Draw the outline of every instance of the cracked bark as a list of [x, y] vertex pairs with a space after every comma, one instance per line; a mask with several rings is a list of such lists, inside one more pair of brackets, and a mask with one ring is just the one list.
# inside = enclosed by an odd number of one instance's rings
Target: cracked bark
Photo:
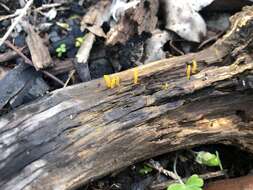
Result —
[[[113, 89], [107, 89], [102, 79], [92, 81], [53, 92], [44, 98], [23, 107], [5, 116], [0, 119], [0, 189], [5, 190], [31, 189], [56, 190], [72, 189], [139, 161], [180, 149], [211, 143], [218, 143], [231, 144], [253, 152], [253, 98], [252, 94], [253, 82], [253, 62], [250, 56], [253, 32], [253, 7], [247, 7], [231, 19], [231, 30], [211, 47], [200, 52], [163, 60], [138, 67], [139, 79], [139, 84], [133, 85], [133, 69], [115, 74], [121, 78], [121, 86]], [[199, 64], [199, 72], [187, 80], [185, 74], [186, 63], [191, 62], [194, 58]], [[167, 82], [169, 89], [162, 89]]]

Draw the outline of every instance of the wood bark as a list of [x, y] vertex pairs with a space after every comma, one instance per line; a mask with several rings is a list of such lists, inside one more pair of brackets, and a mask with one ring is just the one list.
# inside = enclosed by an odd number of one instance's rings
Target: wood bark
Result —
[[36, 68], [36, 70], [44, 69], [50, 66], [52, 63], [53, 62], [49, 52], [48, 47], [44, 45], [43, 41], [39, 35], [35, 32], [34, 27], [27, 22], [26, 31], [28, 35], [26, 38], [26, 42], [28, 46], [30, 52], [34, 67]]
[[[253, 98], [252, 94], [253, 82], [253, 62], [250, 56], [253, 33], [253, 7], [248, 7], [231, 18], [231, 29], [211, 47], [200, 52], [163, 60], [112, 75], [120, 77], [121, 81], [119, 88], [109, 89], [105, 86], [103, 79], [99, 79], [53, 92], [42, 99], [20, 108], [1, 118], [0, 123], [0, 190], [33, 189], [40, 190], [63, 190], [72, 189], [142, 160], [173, 151], [205, 144], [216, 143], [231, 144], [253, 152]], [[199, 73], [193, 74], [189, 81], [185, 75], [186, 64], [193, 60], [197, 60]], [[138, 72], [138, 84], [133, 84], [133, 75]]]

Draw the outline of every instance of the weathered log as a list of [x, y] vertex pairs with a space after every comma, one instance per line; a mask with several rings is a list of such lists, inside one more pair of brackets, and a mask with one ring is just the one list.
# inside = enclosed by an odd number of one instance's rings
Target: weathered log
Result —
[[[121, 78], [120, 86], [113, 89], [107, 89], [102, 79], [92, 81], [53, 92], [42, 99], [20, 108], [0, 119], [0, 190], [7, 190], [29, 189], [58, 190], [72, 189], [81, 185], [139, 161], [168, 152], [208, 143], [220, 143], [231, 144], [253, 152], [253, 98], [252, 94], [253, 84], [253, 61], [249, 55], [253, 34], [253, 7], [246, 7], [244, 11], [235, 15], [232, 20], [231, 30], [211, 47], [203, 51], [152, 63], [137, 68], [113, 75]], [[198, 62], [199, 72], [191, 76], [189, 81], [185, 75], [186, 64], [190, 63], [194, 58]], [[138, 84], [133, 84], [133, 73], [138, 73]]]

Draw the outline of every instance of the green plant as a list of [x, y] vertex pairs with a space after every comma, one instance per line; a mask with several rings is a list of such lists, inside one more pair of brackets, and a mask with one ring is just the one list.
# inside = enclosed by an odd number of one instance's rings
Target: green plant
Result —
[[139, 172], [141, 175], [145, 175], [153, 171], [153, 169], [146, 164], [145, 164], [144, 163], [143, 168], [140, 169]]
[[75, 40], [75, 45], [76, 47], [80, 47], [84, 41], [84, 37], [77, 37]]
[[187, 179], [185, 183], [181, 182], [182, 183], [174, 183], [170, 185], [167, 189], [168, 190], [202, 190], [202, 188], [204, 184], [204, 183], [203, 179], [198, 176], [198, 175], [195, 174], [193, 175]]
[[61, 45], [57, 48], [56, 49], [57, 57], [62, 57], [63, 54], [67, 51], [66, 46], [66, 44], [62, 43], [64, 44], [59, 44]]
[[219, 166], [222, 171], [223, 169], [219, 156], [219, 154], [216, 150], [216, 154], [208, 153], [210, 152], [201, 151], [199, 152], [197, 152], [197, 154], [196, 159], [195, 159], [197, 163], [204, 165], [213, 167], [215, 166]]

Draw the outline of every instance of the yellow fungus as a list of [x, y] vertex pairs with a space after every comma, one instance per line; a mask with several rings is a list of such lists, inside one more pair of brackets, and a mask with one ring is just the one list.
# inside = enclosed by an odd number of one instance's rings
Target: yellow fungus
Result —
[[120, 85], [120, 80], [119, 76], [115, 76], [111, 77], [108, 75], [104, 75], [104, 79], [107, 87], [113, 89], [111, 88], [115, 88], [115, 87]]
[[134, 81], [133, 79], [134, 84], [138, 84], [138, 70], [136, 69], [134, 69]]
[[165, 90], [167, 90], [169, 86], [167, 82], [166, 83], [162, 85], [162, 89]]
[[116, 84], [116, 77], [114, 77], [116, 76], [112, 77], [110, 87], [111, 89], [115, 88]]
[[116, 80], [116, 86], [120, 86], [120, 77], [119, 76], [115, 76]]
[[191, 65], [189, 64], [187, 64], [186, 73], [187, 79], [190, 80], [191, 70]]
[[111, 88], [111, 79], [109, 75], [104, 75], [104, 79], [107, 87], [110, 88]]
[[192, 62], [192, 74], [195, 74], [196, 73], [198, 68], [197, 67], [197, 62], [198, 61], [194, 60]]

